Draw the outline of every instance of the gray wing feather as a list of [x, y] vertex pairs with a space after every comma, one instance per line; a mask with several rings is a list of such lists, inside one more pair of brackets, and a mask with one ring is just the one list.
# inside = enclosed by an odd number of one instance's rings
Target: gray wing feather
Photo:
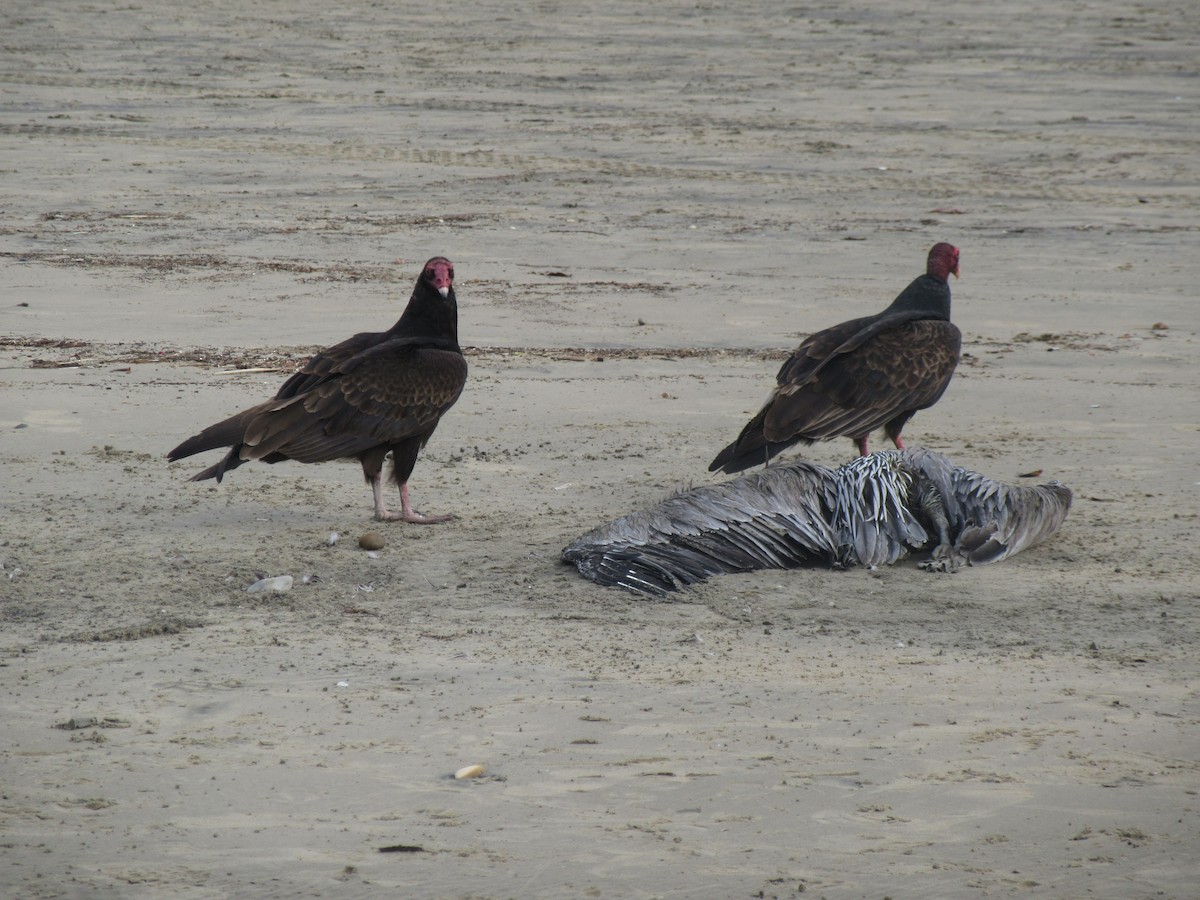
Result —
[[647, 511], [636, 512], [585, 534], [563, 550], [563, 559], [576, 565], [584, 576], [603, 584], [622, 586], [632, 591], [658, 596], [715, 575], [764, 568], [791, 568], [817, 560], [832, 561], [835, 549], [834, 533], [828, 522], [833, 496], [834, 471], [805, 462], [773, 467], [717, 485], [700, 487], [675, 495]]

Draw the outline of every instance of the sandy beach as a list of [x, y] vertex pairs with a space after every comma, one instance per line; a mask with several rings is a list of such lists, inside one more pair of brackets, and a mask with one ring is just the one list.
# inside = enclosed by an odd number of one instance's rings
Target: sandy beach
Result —
[[[452, 3], [96, 4], [63, 1], [0, 9], [0, 463], [0, 697], [0, 895], [16, 898], [972, 898], [1195, 898], [1200, 892], [1200, 304], [1199, 300], [1200, 16], [1193, 4], [892, 3]], [[776, 571], [720, 577], [661, 603], [586, 582], [558, 554], [576, 535], [689, 486], [715, 482], [707, 464], [759, 407], [784, 356], [812, 331], [884, 308], [943, 239], [962, 249], [962, 277], [951, 285], [965, 354], [943, 400], [908, 423], [905, 440], [1011, 484], [1061, 479], [1076, 495], [1064, 528], [1047, 543], [996, 565], [934, 576], [907, 562], [876, 571]], [[433, 527], [376, 523], [357, 463], [245, 465], [219, 485], [189, 482], [218, 452], [168, 465], [165, 452], [202, 427], [267, 398], [315, 349], [395, 322], [424, 260], [438, 253], [453, 259], [468, 385], [419, 460], [411, 485], [418, 508], [459, 518]], [[852, 457], [848, 439], [802, 448], [804, 457], [832, 466]], [[294, 577], [289, 592], [247, 593], [251, 582], [280, 574]], [[357, 545], [372, 530], [387, 540], [374, 555]]]

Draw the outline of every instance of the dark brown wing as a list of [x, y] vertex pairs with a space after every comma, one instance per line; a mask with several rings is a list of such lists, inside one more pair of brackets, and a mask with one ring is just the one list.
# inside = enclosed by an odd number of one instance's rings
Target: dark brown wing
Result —
[[786, 383], [781, 383], [764, 413], [763, 432], [768, 442], [790, 439], [819, 440], [842, 436], [854, 438], [866, 434], [903, 414], [929, 407], [942, 396], [956, 368], [961, 345], [961, 334], [955, 325], [943, 320], [917, 320], [894, 325], [845, 351], [845, 344], [818, 365], [795, 364]]
[[[946, 320], [921, 318], [928, 315], [918, 309], [856, 318], [813, 334], [803, 342], [782, 365], [777, 375], [777, 385], [763, 409], [745, 426], [735, 441], [723, 449], [709, 466], [709, 470], [735, 473], [763, 463], [792, 445], [841, 436], [860, 437], [906, 411], [911, 412], [935, 402], [945, 388], [956, 364], [961, 338], [957, 329]], [[921, 355], [928, 352], [947, 357], [931, 367], [940, 383], [923, 406], [900, 407], [881, 419], [885, 412], [903, 402], [908, 391], [891, 383], [913, 369], [913, 357], [921, 358], [917, 370], [929, 364]], [[915, 340], [918, 344], [896, 351], [896, 347]]]
[[367, 332], [357, 334], [337, 344], [320, 351], [308, 360], [303, 367], [286, 381], [275, 395], [275, 399], [283, 399], [296, 396], [313, 388], [336, 368], [354, 357], [387, 340], [389, 336], [389, 332]]
[[431, 433], [441, 416], [457, 401], [465, 383], [468, 365], [454, 343], [412, 339], [391, 339], [332, 367], [327, 375], [310, 374], [313, 384], [306, 392], [265, 405], [246, 425], [241, 456], [246, 459], [262, 459], [276, 453], [301, 462], [316, 462], [356, 455], [376, 447], [398, 443], [406, 439]]
[[777, 384], [782, 385], [790, 383], [801, 384], [807, 381], [822, 367], [838, 354], [852, 352], [886, 325], [878, 314], [851, 320], [815, 333], [804, 340], [781, 367], [776, 378]]

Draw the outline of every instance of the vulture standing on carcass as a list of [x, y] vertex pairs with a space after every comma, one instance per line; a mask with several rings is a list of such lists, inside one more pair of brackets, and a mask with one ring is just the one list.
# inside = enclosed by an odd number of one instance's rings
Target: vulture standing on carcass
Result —
[[959, 250], [948, 243], [937, 243], [928, 253], [927, 272], [910, 283], [882, 313], [851, 320], [811, 335], [792, 354], [777, 374], [777, 384], [762, 410], [746, 425], [737, 439], [718, 454], [708, 469], [732, 474], [763, 463], [792, 445], [842, 437], [854, 439], [861, 456], [867, 456], [869, 432], [882, 427], [898, 449], [905, 449], [899, 434], [916, 411], [928, 408], [939, 400], [951, 379], [959, 358], [962, 335], [949, 320], [951, 303], [948, 275], [959, 275]]
[[1071, 490], [1057, 481], [1030, 487], [1005, 484], [957, 466], [944, 456], [927, 450], [885, 451], [856, 459], [836, 469], [797, 460], [717, 484], [687, 490], [650, 509], [634, 513], [585, 534], [563, 549], [562, 558], [591, 580], [657, 598], [717, 574], [821, 566], [837, 568], [889, 565], [915, 551], [931, 548], [930, 557], [919, 565], [929, 571], [955, 572], [963, 565], [979, 565], [998, 561], [1044, 541], [1061, 526], [1071, 505]]
[[[425, 516], [413, 509], [407, 483], [420, 452], [446, 412], [462, 394], [468, 367], [458, 343], [453, 263], [442, 256], [426, 261], [403, 315], [388, 332], [361, 333], [316, 354], [284, 383], [274, 398], [206, 428], [168, 453], [171, 462], [213, 448], [231, 447], [224, 459], [194, 476], [193, 482], [213, 478], [220, 482], [225, 473], [252, 459], [274, 464], [285, 460], [313, 463], [351, 457], [358, 459], [373, 491], [375, 519], [428, 524], [450, 520], [453, 515]], [[382, 468], [388, 452], [392, 453], [392, 479], [399, 487], [402, 509], [400, 513], [389, 511], [383, 499]]]

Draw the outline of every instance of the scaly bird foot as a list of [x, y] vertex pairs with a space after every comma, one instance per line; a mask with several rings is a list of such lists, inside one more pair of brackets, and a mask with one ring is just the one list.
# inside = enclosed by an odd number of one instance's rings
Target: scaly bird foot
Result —
[[929, 559], [918, 564], [919, 568], [929, 572], [948, 573], [956, 573], [966, 562], [966, 558], [951, 545], [947, 544], [940, 544], [932, 551]]
[[376, 512], [375, 518], [379, 521], [402, 521], [414, 524], [437, 524], [456, 520], [457, 516], [453, 514], [447, 514], [431, 516], [426, 516], [414, 510], [395, 512], [386, 509]]

